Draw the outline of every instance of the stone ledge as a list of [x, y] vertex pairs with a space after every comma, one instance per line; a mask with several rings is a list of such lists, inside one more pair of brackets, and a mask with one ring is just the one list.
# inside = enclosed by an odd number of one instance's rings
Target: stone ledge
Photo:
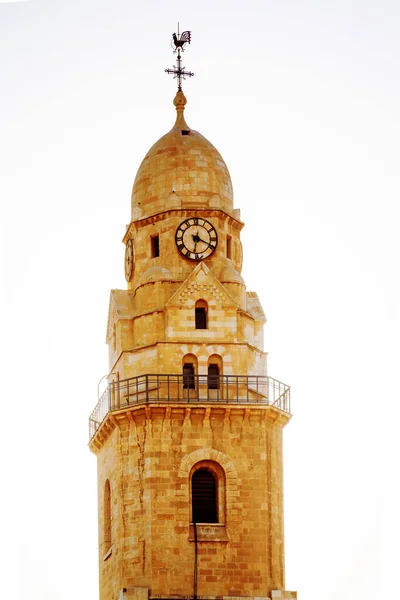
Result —
[[[229, 542], [229, 537], [225, 525], [221, 524], [197, 524], [197, 542]], [[194, 527], [191, 523], [189, 530], [189, 536], [188, 541], [193, 542], [195, 541], [194, 531]]]

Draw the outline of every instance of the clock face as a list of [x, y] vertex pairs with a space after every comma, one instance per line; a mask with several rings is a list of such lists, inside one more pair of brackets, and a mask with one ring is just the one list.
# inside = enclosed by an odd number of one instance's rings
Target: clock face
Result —
[[208, 221], [202, 218], [192, 217], [182, 222], [177, 229], [175, 239], [178, 250], [187, 258], [193, 260], [202, 260], [209, 257], [215, 250], [218, 242], [217, 233], [213, 225]]
[[134, 251], [132, 239], [129, 239], [126, 244], [125, 253], [125, 276], [127, 283], [131, 280], [133, 272], [134, 262]]

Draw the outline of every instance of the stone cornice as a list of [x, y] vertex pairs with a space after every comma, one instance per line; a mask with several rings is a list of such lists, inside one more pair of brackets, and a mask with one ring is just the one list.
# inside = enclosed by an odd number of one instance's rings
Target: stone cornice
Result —
[[174, 412], [185, 413], [185, 421], [190, 422], [190, 413], [195, 410], [196, 419], [207, 420], [214, 417], [222, 421], [234, 419], [242, 418], [243, 420], [262, 423], [283, 428], [290, 420], [292, 415], [281, 410], [273, 405], [257, 403], [232, 403], [221, 405], [221, 403], [209, 401], [204, 403], [200, 401], [195, 403], [158, 402], [150, 404], [143, 403], [109, 412], [89, 443], [89, 448], [94, 454], [98, 454], [105, 443], [116, 427], [126, 426], [135, 421], [136, 425], [146, 426], [146, 422], [161, 418], [171, 420], [174, 416]]
[[169, 217], [178, 216], [183, 219], [195, 215], [201, 215], [205, 218], [214, 216], [222, 219], [232, 225], [237, 227], [238, 231], [241, 231], [244, 226], [244, 223], [231, 214], [230, 214], [219, 208], [194, 208], [183, 207], [181, 208], [176, 208], [163, 211], [154, 215], [133, 221], [127, 226], [126, 232], [122, 240], [122, 242], [126, 244], [127, 240], [133, 236], [137, 229], [164, 220]]

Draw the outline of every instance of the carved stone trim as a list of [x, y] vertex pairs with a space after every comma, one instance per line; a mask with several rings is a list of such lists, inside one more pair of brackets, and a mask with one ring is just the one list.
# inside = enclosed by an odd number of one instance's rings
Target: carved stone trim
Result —
[[205, 292], [215, 297], [218, 303], [220, 304], [224, 301], [225, 294], [221, 292], [215, 284], [209, 283], [199, 283], [194, 281], [189, 283], [181, 292], [178, 297], [178, 301], [182, 304], [185, 304], [188, 298], [194, 293], [201, 292]]

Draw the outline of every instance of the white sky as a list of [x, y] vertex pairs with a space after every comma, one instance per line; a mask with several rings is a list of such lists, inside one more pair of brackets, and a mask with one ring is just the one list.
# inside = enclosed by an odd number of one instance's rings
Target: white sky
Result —
[[135, 173], [147, 149], [173, 125], [175, 82], [163, 72], [175, 62], [169, 43], [177, 22], [193, 33], [192, 44], [184, 54], [184, 65], [196, 74], [185, 86], [187, 123], [211, 140], [223, 156], [232, 174], [236, 205], [243, 212], [244, 276], [248, 289], [257, 291], [267, 314], [266, 340], [270, 375], [292, 385], [294, 418], [285, 431], [285, 504], [287, 589], [298, 590], [302, 600], [381, 600], [398, 591], [399, 488], [398, 394], [399, 266], [400, 3], [396, 0], [200, 1], [172, 2], [123, 0], [34, 0], [0, 4], [0, 197], [2, 376], [1, 495], [1, 595], [5, 598], [37, 600], [97, 600], [97, 525], [96, 458], [87, 450], [87, 419], [96, 402], [98, 380], [108, 371], [105, 332], [110, 288], [125, 287], [121, 240], [130, 217], [130, 194]]

